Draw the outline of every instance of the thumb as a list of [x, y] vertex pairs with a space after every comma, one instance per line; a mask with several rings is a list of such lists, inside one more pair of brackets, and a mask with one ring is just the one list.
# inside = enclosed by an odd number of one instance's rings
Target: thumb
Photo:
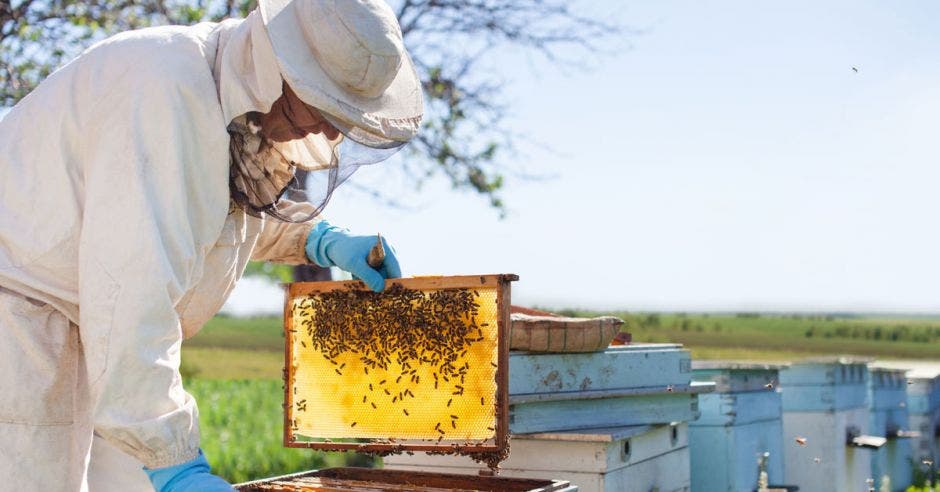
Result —
[[375, 292], [383, 292], [385, 285], [385, 280], [381, 274], [367, 265], [365, 261], [361, 261], [363, 262], [357, 266], [355, 274], [372, 290]]

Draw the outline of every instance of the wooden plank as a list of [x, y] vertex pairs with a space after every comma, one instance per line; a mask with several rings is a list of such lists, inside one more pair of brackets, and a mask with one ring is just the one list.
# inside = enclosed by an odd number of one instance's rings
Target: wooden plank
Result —
[[282, 371], [284, 394], [284, 402], [282, 410], [284, 422], [283, 425], [283, 444], [286, 448], [290, 443], [294, 441], [292, 433], [293, 424], [290, 420], [293, 403], [291, 391], [292, 386], [292, 348], [293, 342], [292, 338], [294, 332], [292, 311], [293, 297], [289, 289], [285, 289], [284, 314], [283, 313], [284, 327], [285, 353], [284, 364]]
[[715, 383], [707, 382], [692, 382], [691, 384], [628, 388], [604, 390], [549, 393], [525, 394], [510, 395], [510, 404], [516, 404], [546, 401], [561, 401], [574, 400], [579, 401], [611, 398], [625, 396], [640, 396], [664, 394], [694, 394], [711, 393], [715, 388]]
[[[426, 276], [392, 279], [386, 280], [386, 288], [398, 285], [406, 289], [421, 290], [452, 289], [459, 289], [479, 287], [488, 287], [493, 288], [498, 287], [502, 284], [518, 280], [518, 276], [514, 274], [487, 274], [485, 275], [442, 276]], [[338, 290], [368, 290], [364, 283], [358, 280], [348, 280], [346, 281], [299, 282], [287, 284], [290, 298], [308, 295], [312, 293], [320, 293]]]
[[544, 393], [579, 392], [644, 387], [688, 386], [691, 381], [690, 354], [679, 345], [671, 344], [614, 346], [600, 352], [559, 354], [555, 353], [511, 353], [510, 360], [510, 395]]
[[697, 381], [711, 381], [716, 383], [716, 391], [722, 393], [731, 393], [772, 390], [779, 386], [779, 369], [745, 368], [697, 368], [698, 364], [693, 361], [693, 379]]
[[698, 417], [697, 396], [685, 394], [658, 394], [660, 395], [630, 396], [597, 400], [577, 401], [578, 400], [538, 402], [513, 405], [510, 410], [511, 415], [510, 430], [513, 434], [637, 425], [660, 424], [693, 420]]
[[519, 279], [514, 275], [513, 278], [500, 278], [497, 294], [497, 308], [498, 312], [497, 323], [499, 337], [498, 342], [498, 361], [496, 370], [497, 388], [496, 417], [497, 423], [496, 428], [496, 445], [499, 450], [506, 450], [509, 445], [509, 408], [510, 403], [509, 392], [509, 373], [510, 369], [509, 358], [511, 294], [511, 281]]
[[557, 441], [592, 442], [607, 443], [629, 438], [649, 432], [656, 427], [652, 425], [640, 425], [636, 426], [614, 427], [607, 427], [592, 429], [567, 430], [537, 433], [523, 434], [517, 434], [513, 435], [513, 440], [527, 439]]
[[307, 490], [330, 491], [383, 492], [399, 492], [414, 491], [429, 492], [495, 490], [503, 492], [552, 492], [566, 489], [570, 485], [564, 481], [540, 479], [493, 477], [474, 475], [433, 473], [425, 472], [344, 467], [307, 472], [235, 485], [236, 489], [242, 491], [269, 490]]
[[779, 421], [782, 417], [782, 402], [781, 393], [773, 391], [756, 391], [752, 392], [732, 393], [718, 393], [699, 396], [698, 407], [701, 414], [697, 420], [690, 424], [694, 426], [734, 426], [763, 421]]
[[[527, 472], [532, 475], [573, 480], [571, 473], [595, 473], [603, 476], [622, 469], [627, 469], [644, 462], [658, 459], [677, 451], [688, 453], [688, 426], [684, 423], [674, 425], [644, 426], [645, 432], [612, 441], [581, 441], [512, 437], [512, 454], [500, 467], [500, 474], [511, 476], [514, 471]], [[385, 468], [414, 470], [423, 468], [445, 470], [460, 473], [472, 473], [485, 468], [480, 464], [460, 456], [424, 456], [417, 455], [388, 457], [385, 461]]]

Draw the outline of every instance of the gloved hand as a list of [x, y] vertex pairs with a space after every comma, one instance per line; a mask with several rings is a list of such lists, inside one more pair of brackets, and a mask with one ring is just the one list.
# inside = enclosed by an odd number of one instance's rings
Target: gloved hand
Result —
[[370, 267], [367, 263], [367, 257], [370, 250], [376, 243], [376, 236], [353, 236], [347, 231], [331, 225], [325, 221], [320, 221], [311, 231], [307, 238], [305, 249], [306, 255], [310, 260], [323, 267], [336, 266], [350, 273], [355, 277], [361, 280], [373, 291], [380, 292], [384, 289], [385, 279], [401, 277], [400, 267], [394, 252], [382, 238], [386, 253], [384, 262], [381, 268], [377, 270]]
[[169, 467], [152, 469], [144, 468], [156, 492], [232, 492], [234, 488], [223, 479], [210, 473], [210, 467], [200, 448], [198, 457], [190, 461]]

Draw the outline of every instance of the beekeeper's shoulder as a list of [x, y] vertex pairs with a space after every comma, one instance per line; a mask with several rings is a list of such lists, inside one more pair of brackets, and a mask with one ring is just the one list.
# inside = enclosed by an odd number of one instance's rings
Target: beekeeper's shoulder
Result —
[[212, 96], [207, 103], [216, 103], [215, 86], [209, 61], [215, 55], [206, 51], [213, 48], [207, 40], [214, 24], [205, 23], [194, 26], [164, 26], [130, 31], [113, 36], [91, 47], [77, 59], [86, 75], [94, 77], [99, 87], [107, 87], [111, 93], [130, 92], [156, 98], [167, 95], [164, 91], [180, 92], [200, 98]]

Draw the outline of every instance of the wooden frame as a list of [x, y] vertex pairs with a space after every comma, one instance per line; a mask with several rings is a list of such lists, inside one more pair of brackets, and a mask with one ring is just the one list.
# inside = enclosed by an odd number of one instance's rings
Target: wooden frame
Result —
[[398, 453], [410, 451], [442, 452], [464, 454], [478, 453], [483, 454], [502, 453], [508, 450], [509, 415], [508, 370], [509, 363], [510, 293], [511, 282], [518, 280], [518, 276], [511, 274], [490, 274], [486, 275], [446, 276], [429, 276], [387, 280], [386, 288], [398, 285], [406, 289], [421, 290], [492, 288], [496, 290], [497, 316], [497, 365], [495, 373], [496, 385], [496, 424], [492, 444], [459, 444], [452, 440], [439, 442], [416, 440], [390, 442], [383, 440], [358, 443], [324, 441], [299, 441], [295, 439], [291, 429], [290, 412], [293, 407], [292, 380], [292, 338], [293, 328], [292, 303], [295, 298], [315, 293], [354, 289], [365, 290], [366, 286], [360, 281], [297, 282], [286, 285], [284, 315], [285, 337], [284, 396], [284, 447], [307, 448], [331, 451], [352, 451], [372, 453]]
[[517, 477], [513, 478], [445, 473], [415, 472], [398, 470], [345, 467], [308, 471], [233, 485], [236, 490], [248, 492], [260, 490], [272, 490], [277, 487], [283, 490], [355, 490], [360, 491], [399, 490], [403, 492], [417, 492], [429, 489], [462, 492], [485, 490], [497, 490], [505, 492], [560, 492], [574, 490], [568, 481], [525, 478]]

